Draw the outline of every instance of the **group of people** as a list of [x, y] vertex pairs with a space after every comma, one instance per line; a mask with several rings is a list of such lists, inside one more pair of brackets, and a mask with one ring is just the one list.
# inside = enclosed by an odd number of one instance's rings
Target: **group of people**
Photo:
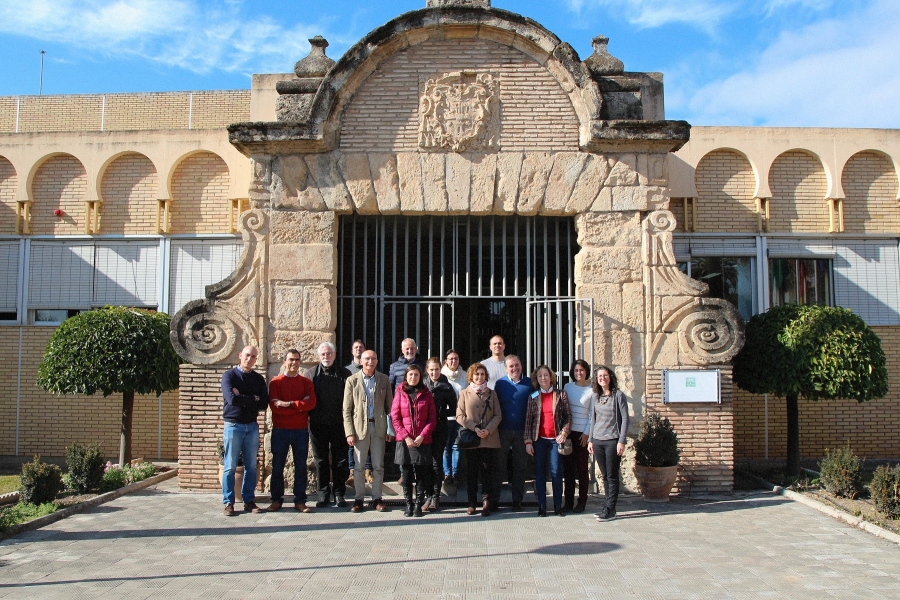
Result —
[[222, 480], [224, 514], [235, 516], [235, 470], [240, 456], [246, 457], [241, 495], [245, 512], [262, 512], [255, 502], [256, 456], [259, 446], [258, 413], [269, 407], [272, 413], [272, 463], [270, 512], [282, 509], [284, 496], [284, 471], [290, 449], [295, 467], [293, 493], [294, 509], [308, 514], [306, 456], [311, 445], [318, 483], [317, 508], [347, 506], [347, 483], [352, 482], [354, 495], [350, 511], [365, 511], [366, 482], [371, 482], [370, 509], [387, 511], [382, 493], [385, 473], [385, 456], [393, 443], [393, 463], [400, 468], [406, 516], [420, 516], [440, 508], [441, 486], [458, 482], [461, 454], [466, 457], [467, 514], [488, 516], [498, 508], [502, 481], [510, 482], [513, 511], [521, 511], [524, 497], [526, 455], [534, 456], [538, 516], [547, 516], [547, 471], [552, 487], [553, 514], [583, 513], [588, 498], [590, 455], [598, 460], [607, 500], [597, 517], [601, 522], [615, 518], [619, 484], [619, 462], [624, 451], [629, 419], [625, 395], [619, 389], [614, 371], [601, 365], [591, 377], [589, 363], [576, 359], [569, 370], [571, 381], [561, 389], [556, 375], [546, 364], [536, 368], [530, 377], [525, 376], [520, 358], [505, 354], [505, 343], [501, 335], [490, 339], [491, 357], [463, 369], [456, 350], [422, 361], [415, 340], [403, 339], [400, 358], [389, 366], [387, 375], [378, 371], [378, 355], [357, 339], [352, 346], [353, 361], [345, 367], [337, 366], [335, 345], [325, 341], [318, 348], [318, 365], [301, 375], [301, 355], [297, 349], [287, 350], [280, 374], [267, 387], [264, 378], [253, 369], [259, 351], [250, 345], [240, 352], [239, 364], [222, 377], [225, 462]]

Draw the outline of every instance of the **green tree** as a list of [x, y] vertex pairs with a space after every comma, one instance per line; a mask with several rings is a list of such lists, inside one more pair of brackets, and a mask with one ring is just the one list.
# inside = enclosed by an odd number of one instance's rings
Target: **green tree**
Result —
[[888, 390], [886, 359], [878, 337], [861, 318], [846, 309], [836, 307], [783, 305], [752, 317], [746, 326], [746, 344], [732, 362], [734, 381], [741, 389], [758, 394], [766, 393], [787, 398], [787, 473], [797, 475], [800, 471], [799, 396], [815, 401], [822, 399], [854, 399], [861, 402], [884, 396]]
[[85, 312], [65, 320], [56, 330], [49, 341], [38, 371], [38, 385], [45, 390], [58, 394], [79, 394], [92, 395], [101, 391], [104, 397], [114, 393], [121, 393], [123, 398], [119, 455], [119, 463], [123, 465], [131, 460], [131, 434], [134, 398], [135, 394], [161, 393], [178, 387], [178, 368], [180, 361], [169, 340], [170, 317], [163, 313], [119, 307], [106, 307], [101, 309]]

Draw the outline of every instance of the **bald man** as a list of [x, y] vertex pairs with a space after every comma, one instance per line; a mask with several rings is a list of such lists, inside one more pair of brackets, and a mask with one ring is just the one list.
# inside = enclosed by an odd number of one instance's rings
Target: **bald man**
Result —
[[253, 346], [246, 346], [239, 352], [239, 365], [223, 373], [222, 382], [224, 430], [223, 434], [224, 454], [224, 465], [222, 483], [224, 511], [225, 516], [235, 516], [235, 472], [239, 457], [243, 457], [244, 474], [241, 492], [245, 512], [260, 513], [261, 509], [255, 504], [255, 489], [257, 478], [256, 465], [260, 439], [257, 418], [260, 411], [264, 411], [268, 405], [269, 397], [266, 382], [263, 376], [253, 370], [259, 351]]

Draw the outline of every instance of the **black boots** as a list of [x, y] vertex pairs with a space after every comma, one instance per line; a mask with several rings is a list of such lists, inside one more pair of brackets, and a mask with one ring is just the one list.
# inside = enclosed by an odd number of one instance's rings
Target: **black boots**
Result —
[[426, 491], [423, 486], [417, 484], [417, 491], [415, 507], [414, 512], [414, 517], [423, 517], [423, 506], [425, 502], [426, 496]]
[[412, 483], [406, 480], [411, 479], [410, 477], [404, 478], [403, 486], [402, 486], [404, 494], [406, 505], [404, 516], [408, 517], [412, 517], [414, 514], [413, 489]]

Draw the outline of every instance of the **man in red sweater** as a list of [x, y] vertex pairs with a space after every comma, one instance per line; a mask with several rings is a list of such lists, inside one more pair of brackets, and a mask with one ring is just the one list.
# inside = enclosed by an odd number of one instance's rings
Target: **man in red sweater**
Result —
[[289, 349], [286, 354], [283, 366], [283, 373], [273, 378], [269, 386], [270, 407], [273, 419], [273, 429], [271, 437], [271, 445], [273, 456], [273, 469], [270, 486], [272, 502], [268, 509], [273, 512], [281, 509], [283, 503], [284, 487], [284, 473], [287, 457], [288, 447], [292, 449], [295, 470], [293, 492], [295, 509], [300, 512], [309, 513], [313, 510], [306, 505], [307, 495], [307, 468], [306, 464], [309, 444], [308, 421], [308, 412], [316, 406], [316, 400], [313, 382], [299, 373], [301, 356], [297, 349]]

